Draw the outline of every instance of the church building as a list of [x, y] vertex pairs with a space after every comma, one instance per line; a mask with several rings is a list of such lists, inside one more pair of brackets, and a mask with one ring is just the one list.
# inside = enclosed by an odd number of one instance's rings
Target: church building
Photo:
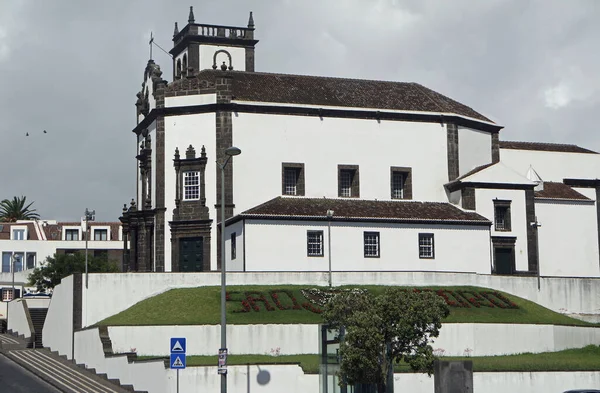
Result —
[[[137, 94], [137, 124], [134, 128], [137, 146], [137, 195], [122, 211], [124, 251], [123, 271], [190, 272], [219, 270], [224, 257], [228, 271], [440, 271], [486, 274], [600, 277], [599, 233], [600, 154], [574, 145], [502, 141], [502, 126], [468, 106], [417, 83], [266, 73], [255, 70], [255, 27], [252, 12], [245, 28], [196, 23], [191, 6], [187, 24], [180, 30], [175, 22], [170, 82], [153, 58], [146, 65], [141, 89]], [[220, 234], [221, 198], [225, 200], [226, 232]], [[226, 251], [223, 257], [220, 252], [221, 235], [225, 236]]]

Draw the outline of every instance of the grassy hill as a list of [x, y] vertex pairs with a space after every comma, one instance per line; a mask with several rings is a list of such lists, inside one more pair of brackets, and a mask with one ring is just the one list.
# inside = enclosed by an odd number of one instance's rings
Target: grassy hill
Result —
[[[227, 286], [227, 324], [318, 324], [322, 322], [320, 311], [327, 300], [332, 294], [329, 288], [321, 287], [276, 285], [278, 286]], [[431, 290], [443, 298], [450, 307], [451, 313], [444, 323], [500, 323], [523, 324], [546, 324], [580, 326], [598, 326], [593, 324], [577, 320], [555, 312], [527, 300], [491, 289], [475, 287], [445, 287], [409, 288], [405, 290]], [[220, 323], [220, 287], [177, 288], [142, 301], [122, 312], [101, 321], [96, 325], [124, 326], [143, 325], [204, 325]], [[371, 291], [377, 293], [384, 290], [385, 286], [353, 286], [349, 287], [335, 287], [334, 291], [355, 289]]]

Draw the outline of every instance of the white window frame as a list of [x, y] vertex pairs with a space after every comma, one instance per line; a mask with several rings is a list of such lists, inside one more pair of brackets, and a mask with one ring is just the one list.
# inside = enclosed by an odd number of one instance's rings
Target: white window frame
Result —
[[347, 169], [340, 169], [340, 197], [352, 197], [352, 189], [353, 177], [354, 175], [353, 170]]
[[366, 231], [363, 233], [364, 251], [364, 258], [380, 258], [380, 232], [372, 231]]
[[398, 171], [394, 171], [392, 174], [392, 199], [404, 199], [404, 189], [406, 173]]
[[1, 293], [2, 298], [2, 302], [9, 302], [13, 300], [14, 296], [13, 289], [11, 288], [2, 288]]
[[[183, 188], [182, 192], [183, 200], [200, 200], [200, 171], [183, 171]], [[187, 183], [189, 179], [189, 184]]]
[[324, 257], [324, 235], [322, 230], [308, 230], [306, 239], [307, 249], [307, 257]]
[[[28, 236], [28, 233], [27, 226], [21, 225], [15, 225], [11, 226], [11, 240], [27, 240]], [[22, 236], [15, 236], [16, 232], [22, 234]]]
[[435, 241], [433, 233], [419, 233], [418, 237], [419, 253], [419, 259], [435, 259]]
[[299, 168], [291, 167], [284, 167], [284, 195], [292, 195], [294, 196], [298, 194], [298, 188], [299, 172], [300, 172]]

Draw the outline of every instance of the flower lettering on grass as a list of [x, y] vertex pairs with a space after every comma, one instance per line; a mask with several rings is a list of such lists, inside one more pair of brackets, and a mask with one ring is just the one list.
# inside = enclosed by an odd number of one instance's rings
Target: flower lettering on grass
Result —
[[[272, 290], [269, 291], [271, 298], [274, 302], [276, 306], [279, 310], [298, 310], [302, 309], [302, 308], [295, 297], [291, 291], [287, 290]], [[283, 300], [287, 298], [289, 300]]]

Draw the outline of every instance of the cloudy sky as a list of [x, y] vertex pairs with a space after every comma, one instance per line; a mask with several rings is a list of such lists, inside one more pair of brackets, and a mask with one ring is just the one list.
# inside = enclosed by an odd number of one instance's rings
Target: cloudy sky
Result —
[[[144, 68], [149, 56], [148, 42], [151, 31], [160, 47], [170, 50], [174, 22], [185, 25], [190, 4], [194, 6], [196, 22], [246, 26], [249, 11], [253, 11], [257, 36], [256, 71], [417, 82], [463, 102], [505, 126], [501, 139], [571, 143], [600, 151], [600, 137], [596, 124], [600, 108], [600, 0], [485, 0], [255, 0], [106, 0], [98, 2], [69, 0], [0, 0], [0, 199], [26, 194], [45, 219], [78, 220], [87, 206], [96, 210], [98, 220], [117, 220], [123, 204], [134, 196], [137, 145], [132, 130], [135, 125], [135, 93], [140, 89]], [[170, 58], [156, 48], [153, 55], [167, 77], [171, 75]]]

